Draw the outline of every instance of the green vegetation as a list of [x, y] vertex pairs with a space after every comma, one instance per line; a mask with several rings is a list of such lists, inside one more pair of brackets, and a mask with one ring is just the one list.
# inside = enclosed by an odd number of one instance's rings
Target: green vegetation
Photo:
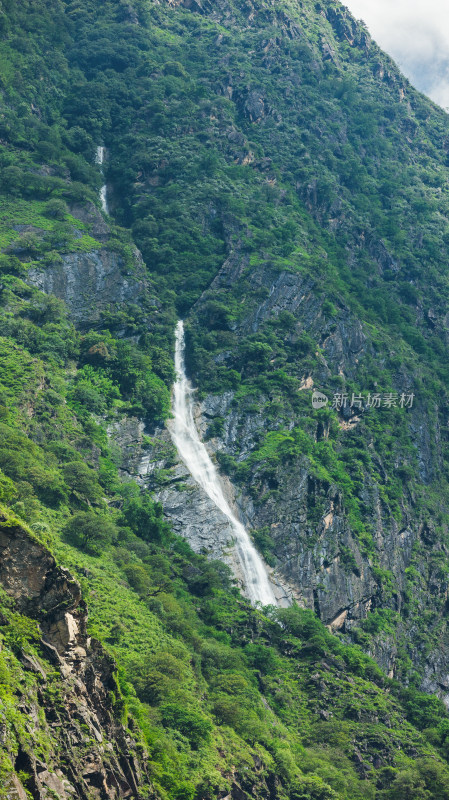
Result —
[[[449, 769], [443, 765], [446, 754], [447, 716], [442, 702], [386, 679], [375, 663], [356, 646], [349, 646], [330, 634], [311, 612], [294, 607], [263, 614], [242, 601], [225, 568], [194, 555], [185, 543], [167, 531], [164, 545], [147, 542], [118, 526], [117, 544], [103, 544], [101, 555], [84, 553], [62, 542], [56, 543], [57, 556], [79, 576], [90, 610], [90, 633], [104, 641], [117, 660], [122, 698], [115, 710], [128, 723], [131, 715], [137, 720], [150, 755], [150, 773], [159, 798], [210, 796], [229, 789], [233, 779], [263, 794], [274, 780], [278, 799], [290, 798], [358, 800], [366, 797], [396, 800], [401, 786], [427, 787], [429, 798], [443, 798], [448, 787]], [[31, 747], [38, 757], [47, 758], [50, 743], [39, 739], [39, 729], [32, 740], [13, 690], [26, 680], [28, 693], [34, 693], [43, 679], [38, 675], [24, 675], [20, 659], [24, 653], [38, 659], [48, 673], [45, 691], [57, 693], [60, 679], [41, 652], [36, 623], [12, 611], [12, 602], [2, 595], [0, 682], [2, 717], [12, 749]], [[10, 770], [5, 754], [4, 775]]]
[[[442, 702], [419, 691], [427, 658], [446, 647], [448, 547], [447, 344], [449, 186], [446, 115], [409, 87], [390, 62], [336, 3], [292, 2], [246, 4], [229, 0], [187, 7], [128, 0], [1, 0], [0, 17], [0, 499], [77, 575], [90, 610], [90, 630], [117, 659], [121, 694], [116, 711], [130, 726], [138, 726], [149, 756], [151, 778], [160, 800], [207, 800], [230, 793], [283, 800], [444, 800], [449, 790], [448, 716]], [[318, 544], [331, 492], [378, 586], [374, 610], [342, 634], [332, 635], [309, 609], [252, 610], [242, 598], [223, 564], [207, 562], [173, 533], [158, 502], [120, 471], [122, 462], [110, 430], [138, 417], [151, 433], [169, 414], [174, 322], [185, 314], [190, 368], [201, 394], [231, 392], [230, 406], [209, 422], [208, 438], [223, 436], [229, 412], [237, 418], [238, 438], [218, 456], [222, 467], [255, 502], [280, 510], [285, 480], [303, 469], [309, 481], [305, 550]], [[6, 725], [10, 754], [27, 747], [44, 760], [48, 743], [30, 730], [14, 689], [19, 685], [38, 699], [40, 676], [23, 672], [24, 652], [42, 659], [35, 622], [16, 613], [8, 598], [1, 596], [0, 723]], [[38, 290], [29, 275], [70, 274], [76, 258], [92, 253], [117, 260], [119, 282], [139, 281], [139, 294], [79, 319], [61, 299]], [[414, 391], [415, 411], [381, 408], [345, 415], [331, 409], [312, 411], [307, 378], [328, 394]], [[380, 562], [374, 521], [386, 532], [416, 530], [406, 573], [399, 576]], [[103, 179], [94, 154], [99, 143], [107, 145], [106, 179], [110, 185], [113, 217], [102, 223], [97, 194]], [[367, 655], [395, 638], [395, 680], [389, 680]], [[276, 530], [263, 523], [253, 537], [270, 565], [279, 562]], [[338, 543], [339, 565], [345, 581], [360, 577], [360, 566], [349, 544]], [[247, 420], [255, 423], [245, 458], [239, 440]], [[15, 765], [2, 753], [0, 787]], [[61, 676], [49, 667], [49, 691], [58, 691]], [[96, 292], [86, 283], [85, 308], [95, 307]]]

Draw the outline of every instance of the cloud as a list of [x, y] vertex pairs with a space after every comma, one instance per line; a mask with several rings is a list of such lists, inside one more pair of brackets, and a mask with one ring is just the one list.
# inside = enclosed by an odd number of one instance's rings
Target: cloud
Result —
[[404, 73], [415, 86], [445, 108], [449, 107], [449, 4], [443, 0], [345, 0], [347, 6], [356, 18], [363, 19], [376, 42], [395, 59]]

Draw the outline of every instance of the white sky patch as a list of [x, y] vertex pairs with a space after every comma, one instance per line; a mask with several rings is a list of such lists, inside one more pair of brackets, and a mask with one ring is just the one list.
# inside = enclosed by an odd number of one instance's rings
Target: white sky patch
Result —
[[343, 0], [354, 16], [364, 21], [377, 44], [392, 56], [412, 83], [444, 108], [449, 109], [449, 3], [445, 0]]

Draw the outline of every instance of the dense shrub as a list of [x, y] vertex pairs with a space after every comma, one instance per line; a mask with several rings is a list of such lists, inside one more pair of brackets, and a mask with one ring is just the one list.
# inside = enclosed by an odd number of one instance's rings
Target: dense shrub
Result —
[[101, 555], [103, 548], [110, 543], [117, 534], [117, 530], [113, 522], [107, 517], [89, 512], [77, 512], [71, 518], [64, 527], [63, 532], [66, 539], [73, 545], [93, 555]]

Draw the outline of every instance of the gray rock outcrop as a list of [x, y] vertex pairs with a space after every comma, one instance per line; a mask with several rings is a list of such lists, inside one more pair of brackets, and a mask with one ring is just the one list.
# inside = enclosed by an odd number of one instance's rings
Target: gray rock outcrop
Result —
[[138, 303], [146, 290], [146, 281], [143, 269], [133, 272], [124, 268], [123, 259], [116, 253], [106, 249], [84, 253], [70, 253], [62, 256], [62, 263], [51, 265], [43, 269], [33, 268], [28, 271], [27, 282], [47, 294], [52, 294], [64, 301], [75, 324], [81, 327], [87, 327], [99, 320], [103, 312], [126, 303]]

